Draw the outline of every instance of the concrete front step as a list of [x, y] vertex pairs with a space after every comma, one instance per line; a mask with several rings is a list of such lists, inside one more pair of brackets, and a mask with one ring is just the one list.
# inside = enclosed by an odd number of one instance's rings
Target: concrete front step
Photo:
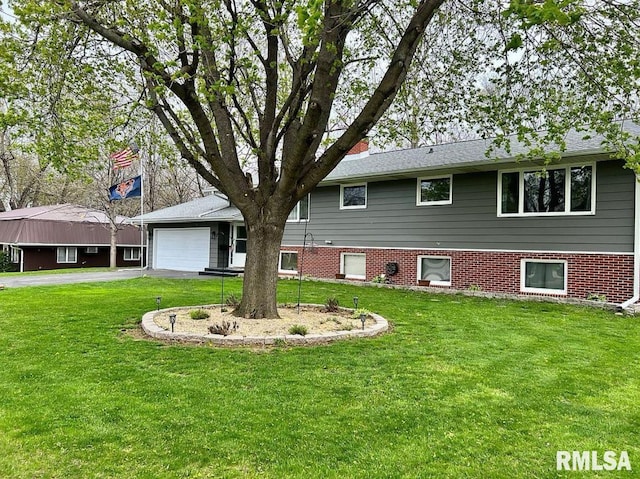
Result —
[[220, 277], [236, 277], [244, 273], [244, 269], [240, 268], [205, 268], [204, 271], [201, 271], [197, 274], [204, 275]]

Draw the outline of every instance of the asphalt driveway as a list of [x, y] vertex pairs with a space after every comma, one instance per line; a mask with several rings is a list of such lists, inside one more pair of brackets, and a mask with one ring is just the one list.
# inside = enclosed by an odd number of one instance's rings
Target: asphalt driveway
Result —
[[173, 278], [206, 279], [212, 278], [208, 276], [201, 276], [193, 272], [184, 272], [164, 270], [146, 270], [142, 271], [139, 269], [124, 269], [115, 271], [95, 272], [63, 273], [59, 274], [20, 275], [4, 277], [0, 277], [0, 284], [7, 288], [62, 284], [112, 281], [139, 277], [143, 275]]

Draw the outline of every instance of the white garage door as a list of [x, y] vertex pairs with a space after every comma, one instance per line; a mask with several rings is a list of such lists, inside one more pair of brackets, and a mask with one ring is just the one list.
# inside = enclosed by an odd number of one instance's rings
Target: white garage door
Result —
[[154, 260], [153, 264], [155, 269], [165, 269], [183, 271], [200, 271], [209, 266], [210, 240], [210, 228], [163, 228], [154, 230]]

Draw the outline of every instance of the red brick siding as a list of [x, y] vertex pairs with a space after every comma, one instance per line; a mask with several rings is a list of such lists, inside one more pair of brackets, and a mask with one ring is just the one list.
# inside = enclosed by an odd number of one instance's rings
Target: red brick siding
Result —
[[[392, 277], [393, 283], [405, 285], [417, 285], [417, 257], [422, 255], [443, 256], [450, 257], [452, 262], [452, 288], [464, 290], [474, 285], [488, 292], [523, 294], [520, 290], [521, 277], [520, 270], [522, 259], [567, 260], [567, 298], [585, 299], [591, 293], [605, 295], [608, 302], [621, 303], [633, 295], [633, 255], [599, 254], [583, 254], [469, 251], [377, 249], [373, 248], [340, 248], [316, 247], [305, 250], [303, 259], [301, 248], [282, 246], [282, 251], [295, 251], [299, 252], [298, 267], [302, 267], [303, 274], [321, 278], [334, 278], [336, 273], [340, 273], [340, 256], [342, 252], [355, 253], [366, 253], [366, 275], [368, 280], [384, 272], [386, 263], [397, 262], [399, 266], [399, 273]], [[566, 296], [549, 294], [549, 296]]]

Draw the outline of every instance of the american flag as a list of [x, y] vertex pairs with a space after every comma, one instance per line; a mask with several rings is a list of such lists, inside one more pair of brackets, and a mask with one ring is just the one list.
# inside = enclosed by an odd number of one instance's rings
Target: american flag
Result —
[[139, 157], [138, 152], [138, 148], [133, 145], [127, 147], [121, 151], [111, 154], [110, 157], [114, 162], [113, 169], [125, 168], [131, 166], [134, 160], [137, 160]]

